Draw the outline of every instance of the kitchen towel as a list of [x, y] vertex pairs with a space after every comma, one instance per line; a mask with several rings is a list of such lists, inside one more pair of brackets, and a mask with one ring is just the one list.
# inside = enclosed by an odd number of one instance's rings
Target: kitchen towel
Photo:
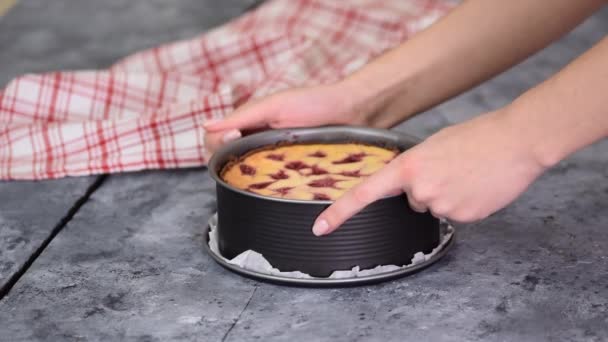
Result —
[[141, 170], [201, 166], [206, 164], [203, 122], [221, 118], [249, 99], [262, 97], [286, 88], [334, 82], [349, 74], [383, 52], [399, 44], [426, 27], [453, 8], [454, 2], [446, 0], [271, 0], [242, 16], [195, 38], [168, 44], [134, 54], [118, 62], [107, 70], [64, 71], [25, 75], [10, 82], [0, 93], [0, 179], [44, 179]]

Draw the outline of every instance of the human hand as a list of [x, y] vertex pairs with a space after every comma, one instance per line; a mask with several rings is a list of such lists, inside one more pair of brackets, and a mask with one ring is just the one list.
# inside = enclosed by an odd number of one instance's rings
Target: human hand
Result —
[[434, 216], [461, 222], [469, 222], [482, 219], [506, 206], [523, 192], [545, 169], [534, 152], [534, 136], [526, 137], [525, 131], [510, 122], [507, 115], [502, 112], [494, 112], [476, 118], [467, 122], [446, 128], [433, 135], [425, 141], [400, 155], [385, 167], [350, 190], [319, 215], [313, 227], [314, 235], [323, 235], [331, 233], [349, 218], [371, 203], [389, 195], [394, 195], [402, 192], [406, 193], [411, 207], [416, 211], [423, 212], [430, 210]]
[[214, 122], [204, 125], [206, 132], [205, 143], [206, 149], [212, 153], [225, 143], [240, 138], [245, 131], [272, 128], [284, 128], [311, 127], [335, 124], [359, 125], [364, 123], [362, 118], [363, 114], [359, 112], [355, 101], [356, 97], [352, 91], [341, 84], [333, 84], [287, 90], [243, 105], [222, 121]]

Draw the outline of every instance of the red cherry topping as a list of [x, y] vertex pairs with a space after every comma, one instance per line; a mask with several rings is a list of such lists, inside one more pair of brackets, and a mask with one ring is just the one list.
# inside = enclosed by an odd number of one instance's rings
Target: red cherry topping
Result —
[[314, 193], [313, 199], [316, 200], [331, 200], [331, 199], [328, 195], [321, 193]]
[[317, 166], [318, 165], [313, 165], [311, 169], [311, 171], [309, 175], [320, 175], [327, 174], [330, 173], [326, 170]]
[[283, 161], [284, 159], [284, 155], [280, 154], [269, 154], [265, 157], [268, 159], [276, 161]]
[[326, 187], [335, 188], [336, 183], [340, 182], [341, 181], [330, 177], [325, 178], [311, 181], [308, 185], [308, 186], [313, 187]]
[[288, 163], [284, 166], [288, 169], [294, 170], [298, 171], [304, 169], [309, 168], [311, 167], [301, 161], [293, 161]]
[[272, 182], [267, 182], [251, 184], [249, 187], [250, 189], [254, 189], [258, 190], [263, 189], [274, 183], [274, 181], [270, 181]]
[[322, 158], [326, 157], [328, 155], [324, 152], [319, 150], [319, 151], [314, 152], [316, 153], [309, 154], [309, 157]]
[[293, 187], [283, 187], [281, 188], [273, 189], [276, 193], [281, 195], [284, 196], [289, 193], [292, 188], [293, 190]]
[[245, 164], [240, 164], [239, 167], [242, 174], [251, 176], [255, 175], [256, 171], [256, 169], [255, 168]]
[[284, 172], [286, 171], [282, 170], [279, 170], [278, 172], [274, 174], [270, 174], [269, 176], [274, 179], [277, 180], [288, 179], [289, 177], [289, 175]]
[[338, 161], [334, 161], [333, 164], [343, 164], [360, 162], [367, 154], [363, 152], [360, 153], [352, 154], [351, 154], [346, 157], [343, 159]]
[[338, 174], [348, 177], [353, 177], [358, 178], [364, 176], [359, 172], [362, 170], [357, 170], [353, 171], [343, 171], [340, 173]]

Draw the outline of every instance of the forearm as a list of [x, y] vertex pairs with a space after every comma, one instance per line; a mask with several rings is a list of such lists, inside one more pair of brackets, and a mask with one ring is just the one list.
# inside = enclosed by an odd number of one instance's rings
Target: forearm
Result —
[[602, 0], [583, 0], [579, 1], [565, 0], [539, 1], [517, 0], [468, 0], [431, 27], [415, 36], [406, 43], [382, 56], [345, 80], [342, 84], [360, 99], [358, 111], [364, 116], [359, 118], [363, 123], [379, 127], [390, 127], [414, 115], [465, 91], [516, 64], [572, 29], [601, 6]]
[[553, 77], [524, 94], [505, 109], [506, 126], [512, 133], [528, 142], [531, 150], [543, 166], [548, 167], [552, 166], [575, 151], [592, 143], [608, 136], [608, 97], [606, 92], [608, 88], [608, 38], [604, 38], [593, 48], [577, 59]]

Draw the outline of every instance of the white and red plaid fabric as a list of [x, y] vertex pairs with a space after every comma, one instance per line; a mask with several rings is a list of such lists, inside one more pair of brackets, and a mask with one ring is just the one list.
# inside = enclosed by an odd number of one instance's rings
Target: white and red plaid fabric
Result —
[[397, 45], [447, 12], [454, 5], [448, 0], [271, 0], [246, 15], [193, 39], [169, 44], [135, 54], [119, 62], [107, 70], [95, 71], [60, 72], [23, 76], [12, 81], [0, 94], [0, 179], [41, 179], [139, 170], [187, 167], [205, 165], [204, 131], [201, 126], [206, 120], [219, 119], [250, 98], [263, 96], [290, 87], [331, 82], [342, 78], [384, 51]]

